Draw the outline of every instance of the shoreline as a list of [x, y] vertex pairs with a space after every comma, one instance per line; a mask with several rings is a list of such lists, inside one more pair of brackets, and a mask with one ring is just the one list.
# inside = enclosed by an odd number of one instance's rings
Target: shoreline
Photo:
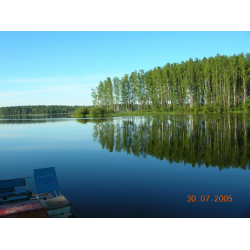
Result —
[[[186, 113], [168, 112], [143, 112], [139, 113], [133, 112], [121, 112], [113, 113], [101, 116], [98, 117], [114, 117], [131, 116], [142, 116], [161, 115], [208, 115], [221, 114], [219, 115], [228, 114], [249, 114], [250, 112], [242, 111], [234, 111], [232, 112], [226, 112], [220, 113], [214, 112], [206, 113], [198, 112], [200, 113], [190, 112]], [[84, 116], [82, 115], [72, 115], [72, 117], [77, 118], [82, 118], [87, 117], [85, 118], [92, 117], [96, 117], [98, 116], [92, 116], [88, 114]]]
[[[223, 114], [249, 114], [250, 112], [248, 111], [237, 111], [225, 112], [221, 113], [215, 112], [206, 113], [200, 112], [197, 113], [193, 112], [182, 113], [174, 112], [138, 112], [134, 111], [136, 112], [120, 112], [107, 114], [99, 117], [113, 117], [132, 116], [141, 116], [160, 115], [200, 115]], [[4, 115], [0, 114], [0, 117], [7, 116], [11, 116], [15, 117], [20, 116], [42, 116], [61, 115], [59, 114], [66, 115], [71, 115], [72, 118], [78, 118], [91, 117], [95, 117], [97, 116], [92, 116], [88, 114], [84, 116], [82, 115], [77, 115], [74, 113], [55, 113], [51, 114], [28, 114], [8, 115]]]

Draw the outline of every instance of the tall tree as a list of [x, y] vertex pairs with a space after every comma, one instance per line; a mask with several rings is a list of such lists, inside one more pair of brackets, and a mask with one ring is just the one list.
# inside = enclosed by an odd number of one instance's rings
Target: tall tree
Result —
[[120, 79], [118, 77], [114, 77], [113, 79], [114, 91], [114, 98], [115, 102], [116, 110], [119, 111], [120, 97], [120, 92], [121, 88]]

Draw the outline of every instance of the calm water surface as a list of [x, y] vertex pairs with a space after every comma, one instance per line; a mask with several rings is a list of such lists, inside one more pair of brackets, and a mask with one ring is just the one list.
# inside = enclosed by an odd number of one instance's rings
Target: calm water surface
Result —
[[[33, 168], [56, 167], [61, 193], [72, 202], [72, 213], [79, 217], [250, 217], [250, 173], [249, 169], [250, 149], [250, 116], [245, 114], [232, 114], [230, 115], [193, 115], [171, 116], [123, 117], [122, 118], [78, 119], [67, 116], [46, 116], [0, 117], [0, 176], [1, 180], [23, 177], [29, 177], [33, 175]], [[215, 202], [216, 195], [232, 195], [232, 202]], [[34, 192], [34, 182], [32, 178], [27, 178], [29, 187]], [[204, 202], [199, 201], [202, 195], [209, 195], [209, 200]], [[187, 202], [189, 195], [195, 195], [197, 199], [193, 202]]]

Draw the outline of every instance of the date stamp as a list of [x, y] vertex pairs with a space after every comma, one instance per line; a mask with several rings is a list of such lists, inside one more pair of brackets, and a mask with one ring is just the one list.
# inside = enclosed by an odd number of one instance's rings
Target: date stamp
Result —
[[210, 196], [208, 195], [202, 195], [199, 197], [194, 196], [196, 195], [187, 195], [187, 202], [231, 202], [233, 201], [232, 196], [233, 195], [215, 195], [215, 196], [210, 198]]

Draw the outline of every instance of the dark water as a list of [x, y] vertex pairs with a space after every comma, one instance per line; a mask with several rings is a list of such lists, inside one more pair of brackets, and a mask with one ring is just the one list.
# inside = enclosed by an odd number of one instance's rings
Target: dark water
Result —
[[[250, 217], [250, 173], [249, 169], [250, 149], [250, 115], [242, 114], [232, 114], [230, 115], [202, 115], [135, 117], [88, 119], [76, 119], [66, 115], [62, 116], [52, 116], [0, 117], [0, 179], [8, 179], [32, 176], [34, 168], [56, 167], [61, 193], [72, 202], [72, 213], [80, 217]], [[28, 182], [29, 187], [33, 192], [34, 188], [33, 179], [29, 177]], [[196, 202], [187, 202], [189, 195], [196, 195]], [[200, 201], [205, 198], [204, 202]]]

